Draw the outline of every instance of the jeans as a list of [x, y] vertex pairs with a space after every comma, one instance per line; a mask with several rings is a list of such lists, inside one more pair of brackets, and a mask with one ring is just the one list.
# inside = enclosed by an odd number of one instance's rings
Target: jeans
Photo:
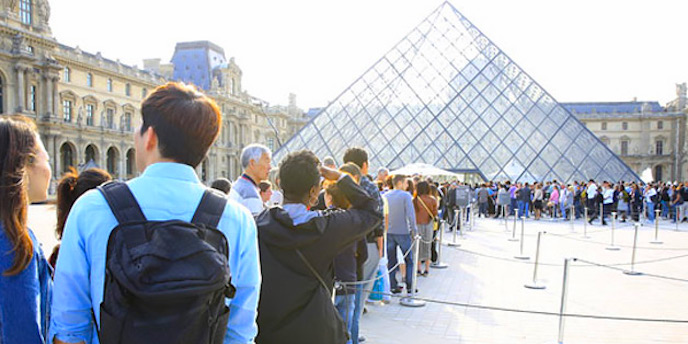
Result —
[[661, 215], [662, 217], [667, 218], [669, 214], [669, 207], [667, 202], [665, 201], [661, 201]]
[[488, 203], [486, 202], [482, 203], [479, 203], [479, 216], [482, 215], [485, 217], [489, 216], [488, 215], [487, 209], [488, 205]]
[[646, 204], [647, 217], [649, 221], [654, 222], [655, 218], [655, 212], [654, 210], [655, 206], [653, 202], [648, 202], [644, 203]]
[[350, 331], [353, 344], [358, 344], [359, 332], [359, 322], [363, 311], [365, 298], [366, 300], [370, 294], [369, 290], [372, 290], [374, 283], [372, 280], [378, 270], [378, 266], [380, 258], [377, 243], [366, 243], [367, 249], [368, 257], [363, 266], [363, 280], [371, 282], [364, 285], [357, 286], [357, 290], [355, 296], [355, 304], [353, 318], [351, 324]]
[[527, 202], [519, 200], [517, 203], [518, 203], [518, 216], [520, 217], [524, 217], [529, 218], [529, 202]]
[[[352, 321], [354, 313], [355, 294], [346, 294], [344, 295], [336, 295], [334, 305], [340, 315], [345, 322], [349, 333], [351, 338], [347, 342], [347, 344], [352, 344], [353, 337], [351, 327], [352, 329]], [[360, 293], [360, 288], [356, 287], [356, 293]]]
[[509, 215], [510, 216], [514, 215], [517, 208], [517, 200], [513, 198], [511, 199], [510, 200]]
[[412, 286], [413, 269], [415, 269], [413, 262], [413, 252], [410, 251], [411, 245], [411, 238], [409, 234], [388, 234], [387, 252], [389, 261], [388, 264], [388, 269], [395, 268], [389, 272], [390, 286], [392, 290], [396, 289], [398, 284], [395, 275], [399, 267], [396, 267], [398, 259], [397, 254], [396, 247], [399, 246], [403, 254], [408, 253], [404, 259], [406, 266], [406, 282], [407, 290], [410, 290]]

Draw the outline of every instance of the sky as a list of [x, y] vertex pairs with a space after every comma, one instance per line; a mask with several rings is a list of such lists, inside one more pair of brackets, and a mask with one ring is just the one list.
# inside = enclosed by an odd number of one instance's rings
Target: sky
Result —
[[[53, 35], [59, 42], [92, 53], [101, 52], [104, 57], [141, 67], [144, 58], [161, 58], [164, 63], [171, 59], [177, 41], [209, 40], [223, 47], [227, 58], [233, 57], [243, 72], [243, 88], [252, 95], [275, 104], [288, 104], [288, 93], [295, 93], [300, 108], [325, 106], [443, 2], [436, 0], [292, 0], [216, 1], [206, 0], [185, 1], [177, 0], [52, 0], [50, 23]], [[558, 101], [629, 101], [633, 99], [659, 101], [662, 105], [675, 98], [675, 84], [688, 81], [685, 15], [688, 11], [688, 1], [678, 0], [646, 1], [588, 0], [564, 1], [516, 0], [453, 0], [454, 6]]]

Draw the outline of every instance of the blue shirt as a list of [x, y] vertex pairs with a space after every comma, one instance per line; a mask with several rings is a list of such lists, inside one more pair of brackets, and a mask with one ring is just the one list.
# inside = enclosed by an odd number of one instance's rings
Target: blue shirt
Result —
[[[92, 323], [91, 309], [99, 323], [99, 312], [103, 294], [107, 240], [112, 230], [118, 223], [101, 193], [95, 189], [80, 197], [71, 210], [66, 223], [61, 248], [56, 267], [50, 336], [68, 342], [99, 343]], [[218, 226], [228, 239], [229, 247], [229, 263], [233, 285], [237, 288], [235, 297], [227, 302], [230, 313], [225, 343], [252, 343], [257, 334], [256, 315], [261, 279], [255, 222], [247, 209], [233, 201], [229, 200]], [[193, 168], [187, 165], [172, 163], [157, 163], [147, 167], [141, 176], [129, 181], [128, 185], [147, 219], [153, 221], [176, 219], [184, 221], [190, 221], [206, 188], [198, 179]]]
[[51, 270], [38, 241], [29, 229], [29, 235], [33, 243], [33, 256], [26, 268], [16, 275], [5, 277], [4, 272], [12, 266], [16, 254], [12, 253], [13, 248], [1, 224], [0, 226], [0, 343], [42, 344], [47, 342], [47, 335], [50, 301], [52, 290]]

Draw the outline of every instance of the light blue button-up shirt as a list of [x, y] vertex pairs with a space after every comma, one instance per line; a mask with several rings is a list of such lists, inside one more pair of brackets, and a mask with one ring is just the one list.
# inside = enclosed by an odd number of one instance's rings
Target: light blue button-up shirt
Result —
[[[56, 269], [50, 336], [69, 343], [98, 343], [97, 335], [93, 326], [91, 309], [99, 323], [99, 307], [103, 296], [107, 240], [112, 230], [118, 224], [105, 199], [99, 191], [93, 190], [81, 196], [73, 207], [67, 220]], [[252, 343], [257, 333], [256, 317], [261, 278], [255, 221], [249, 211], [238, 203], [229, 200], [217, 228], [224, 233], [229, 242], [229, 263], [233, 284], [236, 288], [235, 298], [226, 301], [230, 309], [228, 328], [225, 343]], [[205, 189], [190, 166], [176, 163], [157, 163], [147, 167], [141, 176], [127, 182], [147, 219], [153, 221], [176, 219], [190, 222]]]

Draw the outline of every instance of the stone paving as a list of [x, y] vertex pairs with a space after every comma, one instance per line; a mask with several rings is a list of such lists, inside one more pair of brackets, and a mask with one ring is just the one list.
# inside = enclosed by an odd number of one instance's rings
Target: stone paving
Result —
[[[467, 231], [458, 248], [443, 246], [442, 260], [450, 266], [446, 269], [432, 269], [428, 277], [419, 277], [419, 297], [442, 301], [534, 311], [558, 312], [560, 306], [564, 258], [572, 257], [609, 265], [625, 270], [630, 268], [634, 232], [631, 224], [616, 224], [615, 243], [622, 248], [618, 251], [605, 250], [610, 240], [610, 226], [587, 226], [589, 239], [583, 239], [583, 222], [579, 219], [573, 226], [568, 222], [529, 219], [525, 221], [524, 253], [532, 257], [527, 261], [513, 259], [518, 254], [520, 243], [507, 241], [513, 227], [512, 218], [506, 225], [498, 219], [477, 219], [474, 231]], [[553, 316], [486, 310], [432, 302], [421, 308], [410, 308], [399, 305], [398, 299], [387, 305], [369, 303], [361, 324], [361, 332], [370, 344], [423, 343], [557, 343], [559, 317]], [[626, 317], [688, 320], [688, 281], [676, 281], [647, 276], [630, 276], [616, 270], [574, 262], [569, 275], [568, 313]], [[566, 318], [563, 343], [688, 343], [688, 324]], [[681, 224], [678, 232], [669, 221], [660, 221], [659, 237], [664, 243], [660, 245], [650, 243], [654, 238], [654, 225], [646, 224], [639, 229], [636, 271], [688, 280], [688, 224]], [[54, 234], [54, 206], [32, 206], [29, 213], [30, 223], [48, 255], [56, 242]], [[542, 240], [539, 273], [539, 281], [547, 287], [543, 290], [525, 289], [524, 284], [532, 281], [535, 244], [538, 231], [547, 231]], [[445, 233], [445, 241], [451, 240], [453, 235]], [[520, 234], [520, 222], [517, 222], [517, 238]], [[663, 258], [674, 258], [664, 261], [652, 262]]]

